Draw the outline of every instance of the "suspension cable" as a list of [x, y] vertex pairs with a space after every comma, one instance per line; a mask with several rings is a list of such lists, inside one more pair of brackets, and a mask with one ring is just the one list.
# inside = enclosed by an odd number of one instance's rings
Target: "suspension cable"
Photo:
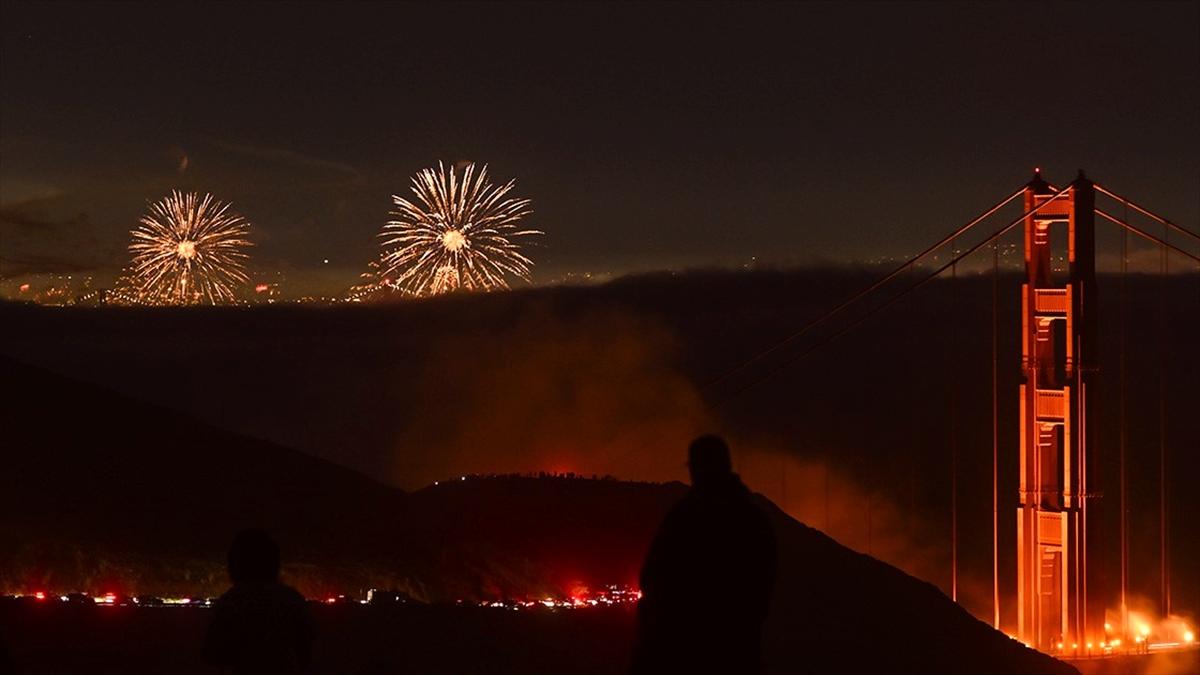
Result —
[[1124, 197], [1114, 193], [1097, 184], [1093, 184], [1094, 188], [1098, 191], [1121, 203], [1126, 207], [1130, 207], [1162, 224], [1167, 227], [1173, 229], [1194, 239], [1200, 240], [1200, 235], [1156, 214]]
[[[1160, 295], [1159, 356], [1158, 360], [1159, 372], [1159, 437], [1160, 463], [1159, 470], [1160, 492], [1160, 577], [1162, 600], [1162, 615], [1167, 616], [1171, 614], [1170, 567], [1170, 548], [1168, 503], [1169, 495], [1167, 476], [1168, 449], [1166, 440], [1167, 426], [1166, 408], [1167, 404], [1166, 369], [1167, 335], [1167, 292], [1169, 288], [1169, 251], [1164, 245], [1160, 250]], [[1170, 228], [1164, 223], [1163, 228], [1163, 242], [1169, 241]]]
[[1071, 190], [1069, 185], [1056, 192], [1050, 197], [1007, 224], [967, 250], [916, 283], [888, 299], [884, 303], [873, 308], [845, 327], [788, 359], [775, 368], [714, 403], [714, 407], [718, 407], [742, 394], [749, 389], [769, 379], [797, 361], [804, 358], [865, 322], [869, 318], [923, 286], [962, 259], [972, 254], [980, 248], [1003, 235]]
[[[947, 352], [947, 358], [951, 365], [949, 374], [950, 414], [949, 434], [951, 461], [951, 600], [957, 603], [958, 587], [958, 474], [957, 417], [957, 393], [955, 372], [958, 329], [957, 316], [951, 316], [951, 345]], [[955, 243], [957, 239], [952, 239], [950, 245], [952, 258], [951, 262], [950, 311], [955, 312], [957, 305], [957, 267]]]
[[[1127, 278], [1129, 235], [1129, 229], [1121, 229], [1122, 243], [1120, 271], [1119, 310], [1120, 329], [1119, 334], [1119, 388], [1118, 423], [1120, 508], [1119, 535], [1121, 542], [1121, 582], [1120, 586], [1122, 631], [1122, 640], [1128, 640], [1129, 625], [1128, 608], [1129, 564], [1127, 446], [1127, 364], [1126, 360], [1127, 346]], [[1126, 203], [1124, 216], [1128, 218], [1128, 207]]]
[[734, 375], [784, 347], [838, 314], [895, 278], [923, 258], [969, 230], [1005, 206], [1024, 192], [1026, 187], [1022, 187], [988, 209], [965, 225], [928, 247], [881, 278], [853, 295], [823, 315], [813, 320], [775, 344], [731, 368], [721, 375], [700, 387], [701, 391], [707, 390], [727, 380]]
[[1200, 256], [1195, 255], [1178, 247], [1123, 220], [1109, 214], [1101, 209], [1095, 208], [1095, 213], [1114, 223], [1123, 227], [1130, 231], [1135, 233], [1152, 242], [1176, 252], [1196, 262], [1200, 263]]
[[992, 348], [991, 376], [992, 382], [992, 542], [993, 628], [1000, 630], [999, 584], [998, 575], [998, 423], [998, 307], [999, 267], [998, 262], [1000, 241], [998, 237], [992, 244], [993, 251], [991, 344]]

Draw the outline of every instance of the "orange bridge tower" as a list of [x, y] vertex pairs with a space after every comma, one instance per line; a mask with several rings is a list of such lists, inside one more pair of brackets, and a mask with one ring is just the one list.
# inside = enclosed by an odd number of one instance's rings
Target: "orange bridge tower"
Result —
[[1083, 643], [1087, 630], [1087, 476], [1089, 425], [1087, 406], [1089, 383], [1096, 368], [1095, 189], [1082, 173], [1065, 189], [1052, 188], [1037, 174], [1024, 190], [1024, 247], [1027, 278], [1022, 286], [1022, 383], [1020, 387], [1020, 468], [1017, 522], [1018, 592], [1018, 635], [1021, 640], [1044, 651], [1054, 651], [1061, 644]]

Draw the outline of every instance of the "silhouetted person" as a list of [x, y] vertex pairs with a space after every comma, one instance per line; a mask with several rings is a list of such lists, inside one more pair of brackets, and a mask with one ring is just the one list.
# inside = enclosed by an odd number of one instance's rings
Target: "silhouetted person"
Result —
[[708, 435], [696, 439], [689, 448], [689, 467], [693, 488], [666, 515], [648, 551], [640, 579], [642, 597], [638, 606], [638, 632], [631, 672], [639, 675], [653, 673], [761, 673], [761, 631], [768, 612], [776, 570], [776, 543], [770, 523], [732, 467], [728, 447], [720, 437]]
[[255, 529], [238, 532], [229, 551], [228, 564], [232, 588], [217, 600], [204, 645], [204, 660], [235, 675], [264, 674], [296, 674], [306, 672], [315, 633], [302, 594], [279, 581], [280, 559], [278, 546], [265, 531]]

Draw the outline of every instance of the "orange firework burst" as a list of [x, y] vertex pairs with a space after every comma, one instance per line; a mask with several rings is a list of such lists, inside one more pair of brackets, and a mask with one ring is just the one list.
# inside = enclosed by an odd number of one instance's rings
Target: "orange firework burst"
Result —
[[244, 250], [252, 244], [246, 239], [250, 225], [243, 217], [229, 210], [229, 204], [217, 201], [210, 195], [173, 191], [171, 195], [151, 205], [149, 213], [141, 218], [138, 227], [131, 232], [132, 240], [129, 249], [132, 255], [131, 272], [139, 301], [146, 304], [220, 304], [234, 301], [234, 288], [247, 281], [243, 266], [248, 257]]
[[528, 281], [533, 262], [520, 251], [516, 238], [543, 234], [540, 230], [521, 229], [517, 223], [532, 212], [530, 200], [507, 197], [516, 181], [498, 187], [487, 180], [487, 166], [477, 171], [474, 163], [466, 165], [461, 175], [439, 163], [437, 169], [424, 169], [412, 179], [412, 188], [417, 204], [393, 194], [395, 208], [382, 233], [384, 252], [382, 259], [383, 277], [390, 277], [399, 288], [416, 295], [432, 295], [459, 290], [492, 290], [508, 288], [508, 276]]

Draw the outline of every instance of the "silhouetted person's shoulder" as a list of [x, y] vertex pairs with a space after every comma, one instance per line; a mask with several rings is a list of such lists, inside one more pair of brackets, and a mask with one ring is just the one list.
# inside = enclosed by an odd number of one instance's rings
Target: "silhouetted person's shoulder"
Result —
[[282, 583], [273, 583], [261, 586], [236, 586], [231, 588], [216, 601], [216, 607], [228, 606], [232, 607], [247, 606], [256, 606], [262, 604], [285, 606], [303, 606], [306, 601], [303, 595], [294, 588]]
[[302, 612], [306, 611], [305, 598], [295, 589], [280, 582], [261, 586], [235, 586], [222, 595], [215, 603], [215, 611], [240, 614], [277, 612], [285, 614]]
[[636, 673], [694, 672], [755, 673], [761, 670], [761, 628], [769, 610], [776, 570], [776, 545], [771, 524], [739, 477], [732, 472], [728, 449], [721, 439], [710, 436], [698, 438], [688, 451], [693, 486], [686, 496], [669, 511], [652, 542], [642, 569], [638, 635], [632, 671]]
[[247, 673], [303, 673], [307, 669], [315, 631], [303, 596], [293, 588], [279, 582], [278, 549], [265, 533], [253, 530], [239, 534], [230, 550], [230, 573], [234, 586], [216, 601], [204, 646], [205, 660], [211, 664], [224, 667], [236, 674]]

